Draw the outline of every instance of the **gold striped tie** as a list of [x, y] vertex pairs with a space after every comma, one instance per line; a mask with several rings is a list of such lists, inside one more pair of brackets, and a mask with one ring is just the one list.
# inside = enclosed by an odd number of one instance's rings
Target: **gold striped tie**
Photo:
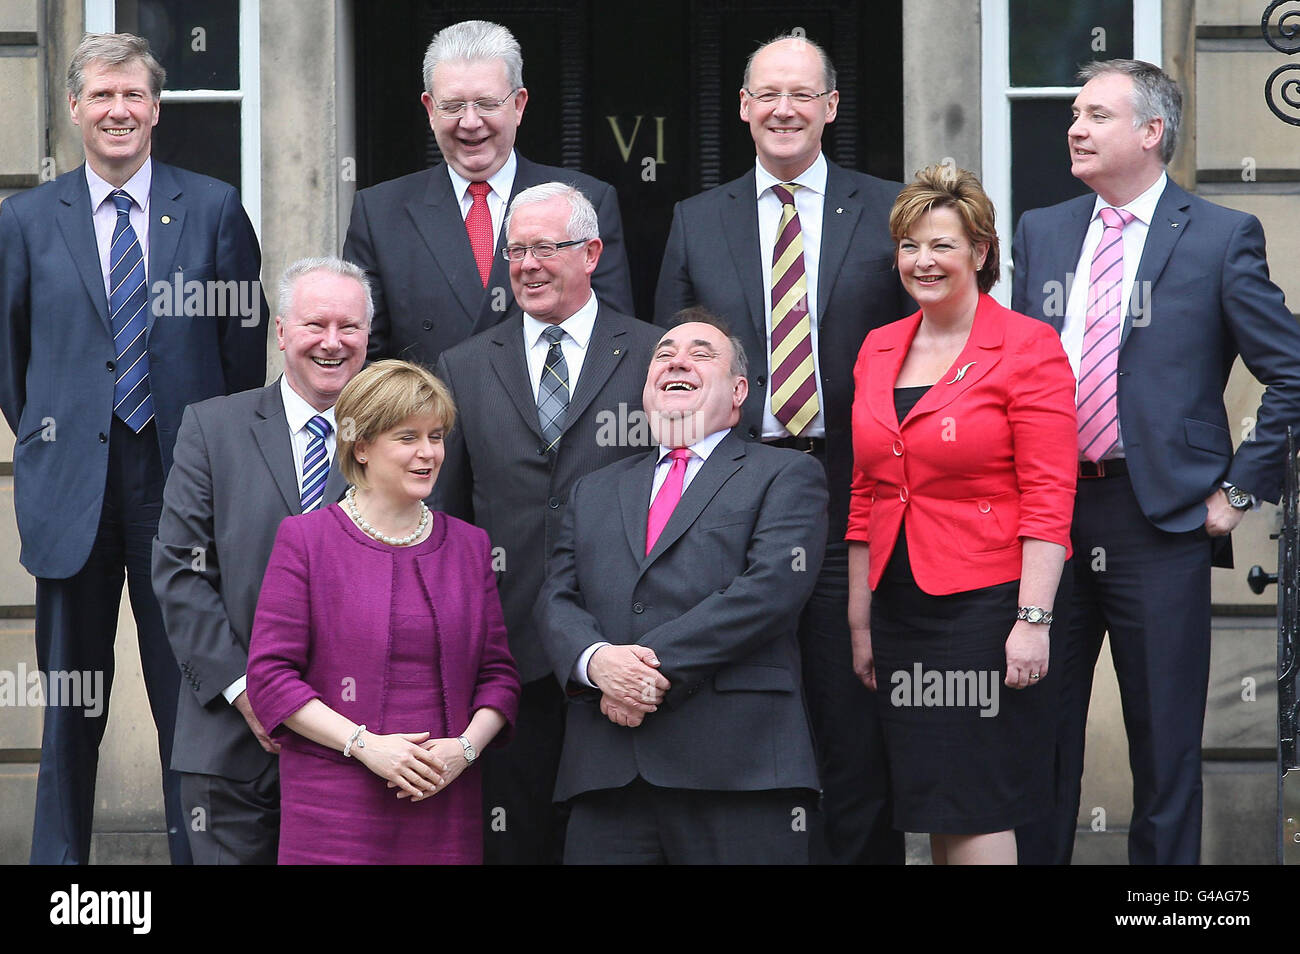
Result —
[[782, 214], [773, 253], [771, 292], [772, 329], [770, 362], [771, 376], [771, 406], [774, 415], [792, 435], [798, 436], [817, 415], [819, 408], [816, 383], [801, 227], [793, 196], [797, 184], [788, 183], [771, 187], [782, 203]]

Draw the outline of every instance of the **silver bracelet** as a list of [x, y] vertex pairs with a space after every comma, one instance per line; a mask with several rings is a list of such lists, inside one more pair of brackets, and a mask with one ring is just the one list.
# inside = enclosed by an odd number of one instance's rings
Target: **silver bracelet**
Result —
[[361, 724], [356, 728], [343, 748], [343, 752], [344, 756], [350, 758], [350, 750], [355, 743], [360, 749], [365, 747], [365, 742], [359, 738], [362, 732], [366, 731], [366, 724]]

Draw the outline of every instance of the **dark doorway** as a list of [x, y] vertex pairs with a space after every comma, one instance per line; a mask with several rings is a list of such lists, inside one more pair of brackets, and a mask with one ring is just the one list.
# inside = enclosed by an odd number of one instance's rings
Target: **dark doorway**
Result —
[[422, 54], [434, 32], [461, 19], [487, 19], [507, 25], [521, 42], [529, 101], [517, 141], [519, 151], [535, 161], [583, 170], [615, 185], [619, 193], [639, 317], [652, 315], [654, 288], [675, 202], [741, 174], [754, 163], [753, 143], [738, 116], [738, 95], [745, 59], [758, 43], [780, 33], [800, 30], [827, 48], [836, 67], [841, 98], [837, 121], [829, 127], [822, 146], [831, 160], [884, 178], [902, 178], [902, 1], [825, 0], [804, 2], [664, 0], [654, 4], [512, 0], [485, 3], [391, 0], [382, 4], [358, 4], [356, 17], [358, 188], [425, 168], [441, 159], [420, 102]]

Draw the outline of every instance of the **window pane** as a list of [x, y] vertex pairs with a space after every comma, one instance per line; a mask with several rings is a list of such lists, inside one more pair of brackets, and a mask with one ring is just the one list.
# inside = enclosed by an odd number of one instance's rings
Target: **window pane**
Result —
[[1001, 232], [1005, 245], [1022, 213], [1027, 210], [1057, 203], [1088, 192], [1086, 185], [1071, 175], [1067, 144], [1067, 133], [1071, 120], [1071, 99], [1013, 100], [1011, 121], [1012, 147], [1012, 223], [1001, 223]]
[[1010, 79], [1012, 86], [1076, 86], [1074, 77], [1080, 65], [1091, 60], [1133, 57], [1133, 0], [1087, 0], [1083, 2], [1060, 3], [1041, 0], [1009, 0], [1010, 38]]
[[154, 131], [152, 155], [160, 161], [217, 178], [236, 187], [241, 188], [240, 161], [240, 106], [236, 103], [163, 103], [159, 121]]
[[237, 89], [239, 85], [239, 0], [115, 0], [117, 30], [143, 36], [149, 41], [153, 54], [167, 71], [166, 89]]

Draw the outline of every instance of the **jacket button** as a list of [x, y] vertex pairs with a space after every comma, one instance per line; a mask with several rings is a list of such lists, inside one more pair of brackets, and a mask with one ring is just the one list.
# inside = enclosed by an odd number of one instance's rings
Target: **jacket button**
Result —
[[432, 321], [427, 319], [422, 322], [422, 328], [427, 331], [432, 329]]
[[909, 499], [910, 494], [908, 488], [904, 486], [905, 487], [900, 487], [899, 493], [900, 501], [906, 503]]
[[747, 434], [751, 440], [759, 438], [758, 430], [752, 426], [747, 429]]
[[978, 501], [978, 509], [980, 513], [986, 514], [991, 511], [991, 506], [989, 502], [985, 500]]
[[558, 509], [560, 506], [560, 501], [558, 497], [551, 496], [548, 500], [548, 506], [552, 509]]
[[98, 439], [101, 444], [108, 443], [108, 438], [106, 434], [101, 431], [98, 435]]
[[115, 371], [115, 365], [114, 361], [106, 361], [106, 369], [109, 373]]
[[642, 614], [644, 611], [644, 605], [639, 601], [633, 603], [632, 609], [635, 614]]
[[901, 457], [903, 455], [904, 445], [901, 439], [894, 439], [892, 446], [892, 450], [895, 456]]

